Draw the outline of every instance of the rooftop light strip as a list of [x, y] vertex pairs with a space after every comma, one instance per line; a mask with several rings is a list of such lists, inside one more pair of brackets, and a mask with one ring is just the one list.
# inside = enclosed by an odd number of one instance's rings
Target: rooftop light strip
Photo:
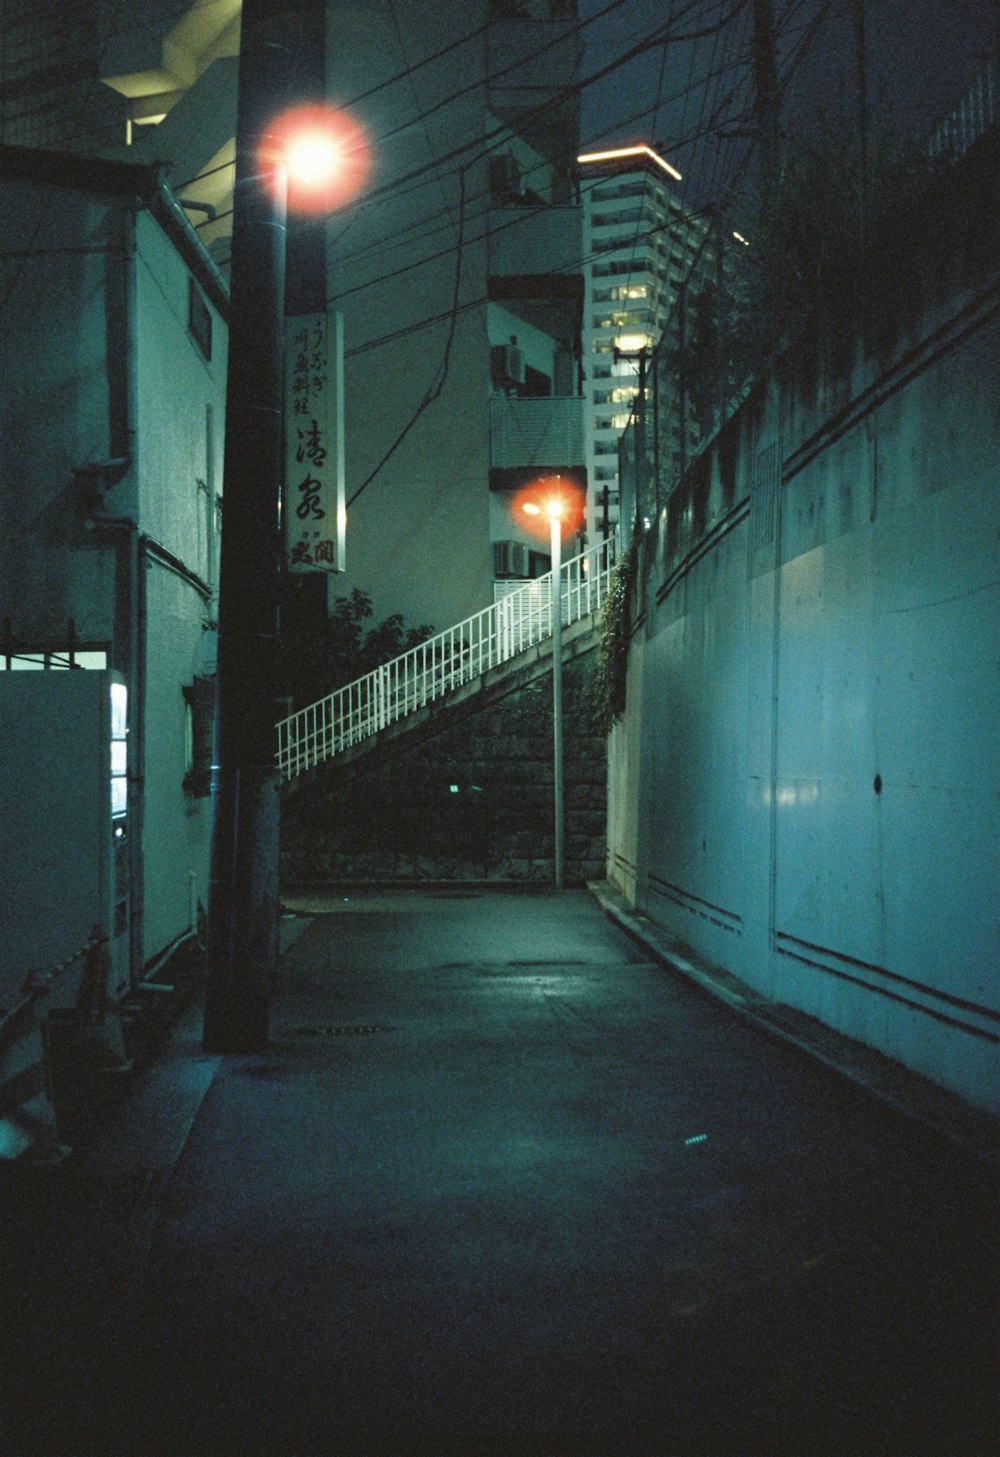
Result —
[[647, 145], [638, 145], [628, 147], [578, 155], [577, 164], [583, 164], [626, 159], [630, 157], [647, 157], [675, 180], [682, 180], [682, 174], [673, 166]]

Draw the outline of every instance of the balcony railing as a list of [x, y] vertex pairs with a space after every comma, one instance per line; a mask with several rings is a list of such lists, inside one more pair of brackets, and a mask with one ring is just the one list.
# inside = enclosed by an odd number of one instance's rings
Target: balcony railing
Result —
[[551, 466], [562, 465], [567, 467], [581, 465], [585, 460], [585, 401], [580, 397], [522, 398], [499, 396], [491, 400], [491, 465], [495, 467]]
[[951, 113], [941, 122], [928, 143], [928, 152], [931, 157], [941, 157], [953, 161], [958, 159], [995, 124], [995, 89], [996, 67], [992, 59], [962, 97]]
[[[330, 758], [551, 636], [553, 627], [552, 572], [503, 597], [498, 602], [350, 684], [279, 722], [277, 761], [282, 778], [288, 780]], [[614, 541], [608, 540], [563, 564], [559, 575], [562, 623], [568, 626], [598, 610], [606, 597], [615, 560]]]

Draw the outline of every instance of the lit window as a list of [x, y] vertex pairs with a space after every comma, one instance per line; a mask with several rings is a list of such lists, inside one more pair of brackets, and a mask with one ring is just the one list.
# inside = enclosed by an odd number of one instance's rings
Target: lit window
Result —
[[127, 689], [124, 684], [112, 682], [110, 686], [110, 730], [111, 734], [110, 755], [110, 771], [111, 811], [113, 818], [119, 819], [125, 817], [127, 810]]
[[637, 352], [643, 349], [648, 349], [651, 345], [652, 341], [649, 335], [645, 333], [620, 334], [615, 341], [615, 345], [619, 350], [627, 352]]
[[107, 667], [107, 651], [73, 649], [72, 654], [68, 647], [34, 652], [14, 653], [0, 653], [0, 671], [67, 670], [71, 668], [102, 670]]

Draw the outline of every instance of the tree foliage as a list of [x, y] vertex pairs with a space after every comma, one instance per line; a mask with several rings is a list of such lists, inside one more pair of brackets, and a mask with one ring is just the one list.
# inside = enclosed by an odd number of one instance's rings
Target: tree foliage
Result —
[[281, 690], [296, 710], [329, 694], [425, 641], [433, 632], [432, 626], [407, 627], [401, 614], [393, 614], [377, 624], [371, 625], [373, 613], [371, 595], [355, 587], [349, 596], [338, 598], [325, 622], [314, 629], [301, 629], [283, 636], [281, 654]]
[[631, 633], [631, 601], [636, 574], [637, 550], [633, 548], [621, 556], [615, 568], [603, 606], [601, 636], [589, 687], [590, 713], [594, 727], [605, 733], [623, 716], [626, 706], [628, 656]]

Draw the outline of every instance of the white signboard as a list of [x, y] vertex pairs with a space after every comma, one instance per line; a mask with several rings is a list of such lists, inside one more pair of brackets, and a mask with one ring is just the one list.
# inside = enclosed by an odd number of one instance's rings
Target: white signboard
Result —
[[286, 371], [285, 416], [286, 460], [284, 513], [287, 562], [289, 571], [344, 571], [346, 522], [344, 449], [343, 374], [343, 319], [340, 313], [326, 312], [289, 317], [286, 322]]

